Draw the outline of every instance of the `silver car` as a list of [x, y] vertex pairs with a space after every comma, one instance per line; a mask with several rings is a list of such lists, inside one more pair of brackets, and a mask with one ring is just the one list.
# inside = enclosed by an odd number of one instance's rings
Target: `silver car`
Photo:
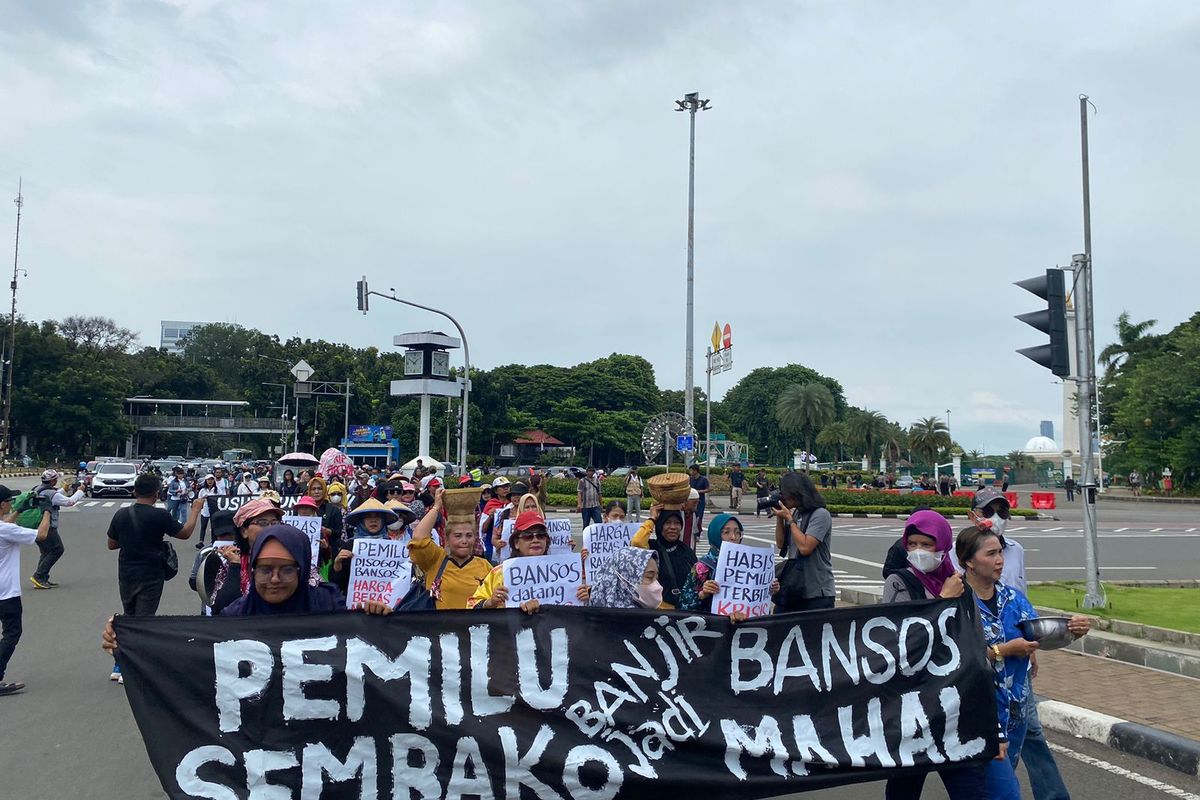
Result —
[[114, 462], [116, 463], [104, 463], [97, 465], [96, 472], [92, 479], [90, 488], [92, 497], [115, 496], [125, 496], [134, 497], [134, 483], [137, 477], [137, 466], [130, 463]]

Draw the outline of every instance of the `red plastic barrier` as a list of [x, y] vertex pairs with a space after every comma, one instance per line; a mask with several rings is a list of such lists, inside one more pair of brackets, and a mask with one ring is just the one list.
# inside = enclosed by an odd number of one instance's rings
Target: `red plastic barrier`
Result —
[[1009, 502], [1011, 508], [1018, 508], [1018, 494], [1015, 492], [1005, 492], [1004, 495]]
[[917, 495], [925, 495], [936, 494], [936, 492], [929, 490], [914, 490], [909, 493]]
[[895, 494], [900, 494], [902, 490], [896, 489], [884, 489], [882, 490], [884, 493]]
[[973, 497], [976, 491], [972, 490], [966, 490], [961, 489], [953, 491], [952, 496], [960, 496]]
[[1056, 495], [1052, 492], [1031, 492], [1031, 504], [1033, 509], [1052, 510], [1056, 508]]

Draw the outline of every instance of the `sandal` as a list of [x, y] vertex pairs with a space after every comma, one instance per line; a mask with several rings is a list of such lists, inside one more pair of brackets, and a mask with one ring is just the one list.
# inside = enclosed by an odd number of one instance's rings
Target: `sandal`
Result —
[[4, 683], [0, 682], [0, 696], [5, 695], [18, 693], [25, 688], [25, 684], [16, 682], [8, 683]]

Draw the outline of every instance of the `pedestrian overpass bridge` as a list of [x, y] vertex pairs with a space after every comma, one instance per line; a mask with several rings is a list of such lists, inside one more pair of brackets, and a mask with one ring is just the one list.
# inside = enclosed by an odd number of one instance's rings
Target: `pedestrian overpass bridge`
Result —
[[291, 421], [285, 418], [249, 416], [243, 410], [250, 405], [247, 401], [176, 399], [142, 397], [125, 398], [126, 407], [125, 416], [139, 432], [183, 432], [280, 435], [291, 430]]

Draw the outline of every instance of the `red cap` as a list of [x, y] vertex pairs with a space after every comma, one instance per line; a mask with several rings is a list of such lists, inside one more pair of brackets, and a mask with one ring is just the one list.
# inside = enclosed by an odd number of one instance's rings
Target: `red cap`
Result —
[[462, 475], [459, 480], [459, 487], [468, 485], [473, 481], [469, 475]]
[[297, 508], [304, 507], [319, 511], [319, 506], [311, 496], [305, 495], [300, 498], [292, 508]]
[[536, 511], [529, 510], [521, 513], [517, 518], [514, 527], [515, 532], [522, 532], [535, 527], [546, 527], [545, 519]]

